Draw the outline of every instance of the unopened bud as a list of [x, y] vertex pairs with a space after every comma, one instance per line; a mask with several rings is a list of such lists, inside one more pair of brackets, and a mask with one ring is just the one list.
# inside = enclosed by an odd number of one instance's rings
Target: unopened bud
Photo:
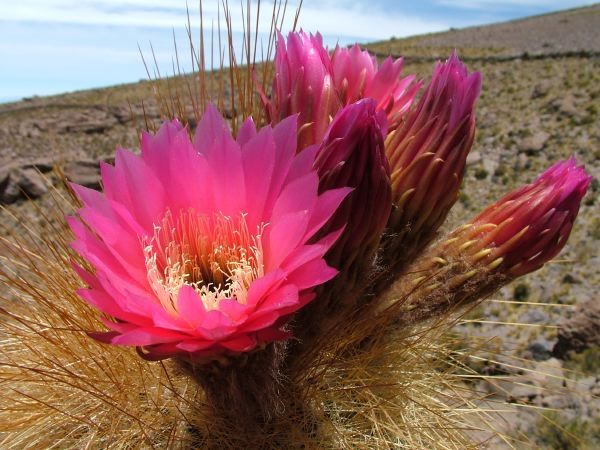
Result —
[[559, 253], [566, 243], [578, 212], [581, 201], [587, 190], [591, 179], [582, 166], [577, 167], [575, 158], [557, 163], [541, 175], [532, 183], [510, 193], [486, 209], [471, 221], [455, 230], [435, 245], [414, 263], [405, 270], [405, 274], [392, 287], [386, 296], [398, 298], [407, 295], [409, 300], [399, 307], [402, 322], [411, 322], [433, 317], [451, 309], [471, 303], [483, 298], [514, 279], [538, 269]]

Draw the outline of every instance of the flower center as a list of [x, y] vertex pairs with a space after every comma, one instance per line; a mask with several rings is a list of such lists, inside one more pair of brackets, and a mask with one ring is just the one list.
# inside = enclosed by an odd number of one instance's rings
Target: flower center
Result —
[[246, 303], [248, 290], [252, 281], [263, 275], [263, 255], [261, 237], [264, 226], [260, 226], [255, 234], [250, 233], [243, 212], [237, 217], [226, 216], [221, 213], [205, 214], [198, 214], [193, 209], [183, 210], [175, 216], [168, 210], [160, 222], [154, 225], [154, 235], [142, 238], [144, 249], [148, 281], [163, 307], [173, 315], [177, 315], [177, 298], [180, 288], [185, 285], [192, 286], [200, 296], [207, 310], [217, 309], [220, 300], [227, 298], [233, 299], [242, 304]]

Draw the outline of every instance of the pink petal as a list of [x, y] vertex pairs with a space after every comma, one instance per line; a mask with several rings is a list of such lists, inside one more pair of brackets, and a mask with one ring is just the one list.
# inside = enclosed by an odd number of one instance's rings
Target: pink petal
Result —
[[[278, 288], [284, 281], [287, 274], [279, 268], [278, 268], [273, 271], [266, 274], [264, 276], [253, 281], [248, 291], [247, 302], [247, 306], [255, 308], [262, 300], [265, 297]], [[225, 308], [224, 311], [228, 311]], [[236, 320], [234, 317], [232, 320]]]
[[326, 191], [318, 197], [315, 207], [313, 209], [306, 235], [310, 237], [317, 233], [333, 215], [341, 203], [349, 194], [354, 189], [350, 188], [340, 188]]
[[228, 125], [223, 118], [217, 109], [213, 104], [209, 104], [197, 126], [194, 141], [194, 146], [198, 152], [207, 156], [215, 152], [219, 145], [232, 140]]
[[[266, 313], [277, 312], [286, 308], [297, 306], [299, 298], [298, 291], [298, 287], [292, 284], [286, 284], [263, 299], [255, 315], [253, 315], [250, 322], [256, 320]], [[248, 329], [245, 325], [243, 329]]]
[[268, 228], [264, 245], [264, 250], [265, 254], [264, 259], [265, 271], [274, 271], [296, 246], [300, 244], [305, 234], [309, 219], [307, 210], [287, 214], [281, 217]]
[[309, 172], [309, 173], [293, 181], [285, 186], [274, 206], [270, 221], [275, 223], [281, 217], [287, 214], [302, 210], [311, 211], [314, 207], [317, 200], [317, 190], [319, 181], [316, 172]]
[[180, 333], [158, 328], [153, 328], [148, 327], [144, 328], [138, 328], [113, 338], [111, 343], [117, 345], [127, 345], [142, 346], [166, 343], [179, 341], [185, 338], [186, 336]]
[[336, 269], [329, 267], [325, 261], [321, 259], [317, 259], [307, 263], [299, 269], [295, 271], [288, 277], [288, 281], [296, 285], [299, 290], [307, 289], [324, 283], [335, 277], [339, 273]]
[[256, 136], [257, 132], [256, 127], [252, 118], [253, 117], [248, 117], [241, 126], [238, 131], [237, 140], [238, 144], [242, 147], [249, 141]]
[[200, 297], [193, 287], [185, 285], [180, 288], [177, 300], [177, 310], [182, 319], [188, 323], [193, 330], [199, 327], [204, 326], [207, 321], [207, 314], [208, 314]]
[[148, 167], [141, 158], [128, 151], [119, 149], [116, 154], [115, 161], [115, 177], [121, 190], [115, 199], [129, 208], [133, 215], [149, 234], [153, 228], [153, 224], [164, 214], [166, 207], [164, 190], [161, 182]]
[[235, 338], [219, 342], [221, 346], [229, 350], [239, 352], [246, 352], [251, 350], [256, 347], [256, 340], [251, 338], [250, 336], [243, 334], [245, 335], [240, 335]]
[[189, 340], [178, 343], [176, 346], [177, 348], [187, 352], [192, 353], [202, 350], [205, 350], [216, 344], [212, 341], [192, 340]]
[[269, 128], [263, 128], [261, 131], [245, 144], [242, 150], [242, 159], [246, 184], [246, 211], [249, 213], [247, 218], [249, 226], [253, 229], [261, 223], [264, 219], [264, 206], [272, 187], [273, 175], [275, 167], [276, 150], [272, 132]]

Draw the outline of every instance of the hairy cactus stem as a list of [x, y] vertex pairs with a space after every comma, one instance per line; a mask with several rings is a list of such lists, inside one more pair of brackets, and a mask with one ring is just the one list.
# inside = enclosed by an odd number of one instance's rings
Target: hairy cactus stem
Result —
[[287, 343], [283, 341], [270, 343], [250, 353], [243, 353], [206, 361], [199, 361], [189, 356], [177, 356], [176, 361], [178, 366], [201, 386], [205, 393], [208, 402], [216, 414], [225, 419], [234, 422], [242, 429], [266, 424], [285, 414], [286, 410], [285, 392], [289, 391], [286, 386], [287, 378], [283, 375], [281, 366], [287, 352]]

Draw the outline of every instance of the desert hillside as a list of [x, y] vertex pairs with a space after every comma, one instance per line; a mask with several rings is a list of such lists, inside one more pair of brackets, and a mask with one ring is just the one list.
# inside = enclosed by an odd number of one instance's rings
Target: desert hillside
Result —
[[[427, 80], [436, 58], [445, 58], [455, 47], [471, 69], [483, 74], [483, 91], [477, 108], [478, 132], [470, 157], [463, 190], [446, 227], [455, 227], [510, 190], [533, 179], [556, 160], [575, 156], [595, 178], [584, 201], [570, 240], [558, 259], [500, 291], [456, 328], [474, 335], [491, 338], [508, 362], [526, 358], [530, 372], [521, 370], [525, 384], [508, 387], [482, 380], [476, 388], [512, 403], [549, 408], [547, 416], [569, 432], [562, 433], [544, 426], [548, 422], [525, 407], [506, 413], [506, 433], [526, 434], [544, 448], [597, 448], [600, 444], [600, 305], [597, 298], [600, 278], [600, 183], [600, 5], [587, 7], [510, 22], [374, 43], [366, 47], [380, 58], [388, 54], [406, 57], [405, 73], [416, 73]], [[35, 218], [51, 204], [48, 182], [59, 183], [52, 166], [59, 165], [70, 180], [92, 187], [99, 187], [98, 160], [110, 160], [116, 147], [137, 147], [137, 128], [146, 119], [160, 120], [159, 108], [153, 103], [149, 81], [42, 98], [36, 97], [0, 106], [0, 203]], [[490, 374], [502, 369], [490, 362], [473, 365], [477, 372]], [[9, 234], [15, 232], [8, 211], [1, 210], [0, 219]], [[562, 379], [538, 375], [550, 371]], [[25, 201], [25, 195], [35, 199], [35, 204]], [[570, 393], [556, 394], [566, 386]]]

